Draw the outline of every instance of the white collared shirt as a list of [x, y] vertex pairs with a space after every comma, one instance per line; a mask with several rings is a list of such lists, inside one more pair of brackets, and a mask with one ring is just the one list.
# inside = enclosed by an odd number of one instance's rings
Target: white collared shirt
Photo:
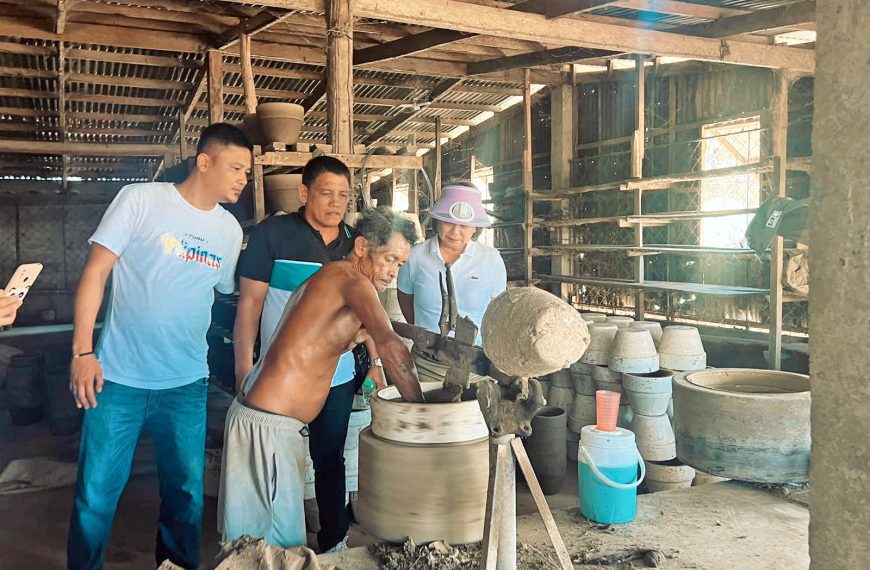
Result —
[[[506, 270], [504, 262], [496, 249], [472, 240], [450, 268], [455, 287], [459, 317], [468, 316], [479, 328], [484, 313], [490, 301], [506, 289]], [[400, 269], [397, 284], [399, 291], [413, 296], [415, 324], [433, 332], [439, 332], [438, 322], [440, 317], [442, 301], [440, 283], [446, 270], [436, 236], [424, 242], [413, 247], [408, 260]], [[481, 345], [481, 337], [479, 332], [475, 343]]]

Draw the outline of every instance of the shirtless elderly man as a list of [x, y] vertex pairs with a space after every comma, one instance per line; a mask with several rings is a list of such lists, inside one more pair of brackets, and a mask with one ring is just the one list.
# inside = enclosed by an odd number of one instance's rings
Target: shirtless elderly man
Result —
[[410, 354], [393, 329], [376, 293], [386, 289], [408, 257], [415, 236], [413, 224], [385, 209], [372, 209], [364, 212], [356, 226], [359, 236], [355, 238], [354, 247], [345, 260], [328, 264], [297, 289], [288, 300], [283, 316], [264, 356], [250, 372], [238, 397], [232, 404], [227, 415], [219, 503], [219, 526], [226, 541], [246, 534], [264, 538], [268, 544], [284, 547], [306, 544], [303, 501], [305, 460], [303, 430], [319, 413], [329, 393], [331, 379], [341, 354], [370, 335], [387, 371], [405, 401], [422, 402], [423, 397]]

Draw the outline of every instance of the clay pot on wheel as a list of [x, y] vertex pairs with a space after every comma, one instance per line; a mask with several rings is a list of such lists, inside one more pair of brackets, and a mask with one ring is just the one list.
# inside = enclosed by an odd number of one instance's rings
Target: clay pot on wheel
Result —
[[567, 468], [567, 461], [564, 447], [567, 433], [565, 410], [550, 405], [541, 409], [531, 422], [532, 434], [523, 442], [536, 476], [544, 494], [551, 495], [560, 492]]
[[274, 103], [262, 103], [257, 106], [257, 114], [263, 136], [263, 144], [276, 143], [295, 144], [298, 140], [304, 117], [304, 108], [300, 105], [289, 103], [272, 102]]

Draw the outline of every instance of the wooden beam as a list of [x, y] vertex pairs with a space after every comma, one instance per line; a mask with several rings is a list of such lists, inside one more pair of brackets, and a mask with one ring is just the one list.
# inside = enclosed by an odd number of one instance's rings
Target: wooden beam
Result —
[[440, 117], [436, 117], [435, 122], [435, 166], [433, 178], [434, 190], [433, 188], [434, 198], [436, 201], [440, 198], [442, 189], [442, 154], [443, 152], [441, 140], [442, 126]]
[[[406, 113], [399, 113], [393, 117], [380, 128], [366, 138], [366, 144], [370, 144], [376, 142], [404, 123], [410, 120], [415, 120], [426, 107], [421, 107], [421, 109], [416, 111], [409, 111]], [[444, 96], [454, 86], [462, 82], [460, 79], [452, 79], [441, 82], [435, 89], [429, 93], [428, 102], [435, 102], [439, 98]], [[436, 123], [441, 120], [439, 116], [434, 119]]]
[[207, 56], [208, 68], [207, 66], [208, 90], [209, 120], [211, 124], [223, 122], [224, 118], [223, 86], [222, 75], [222, 55], [220, 51], [214, 50], [209, 50]]
[[327, 100], [328, 140], [339, 154], [352, 152], [353, 142], [353, 0], [327, 0], [326, 25], [330, 33], [327, 39]]
[[[403, 155], [394, 156], [386, 155], [374, 155], [331, 153], [325, 153], [337, 158], [346, 164], [349, 168], [356, 169], [361, 168], [365, 162], [366, 169], [383, 169], [387, 168], [400, 169], [412, 169], [417, 170], [422, 169], [422, 157]], [[265, 153], [254, 158], [254, 163], [266, 166], [304, 166], [312, 157], [312, 153], [296, 152], [275, 152], [273, 153]], [[0, 152], [2, 152], [2, 141], [0, 141]]]
[[242, 71], [242, 80], [245, 99], [245, 106], [248, 114], [256, 114], [257, 100], [251, 58], [251, 41], [250, 37], [245, 30], [244, 22], [240, 27], [239, 41], [240, 47], [240, 59]]
[[55, 33], [58, 35], [63, 35], [66, 23], [68, 7], [72, 0], [57, 0], [57, 12], [55, 22]]
[[159, 56], [135, 54], [131, 54], [120, 52], [108, 52], [91, 49], [81, 48], [68, 48], [67, 53], [67, 58], [71, 60], [101, 61], [106, 62], [140, 65], [154, 67], [159, 67], [200, 68], [202, 63], [194, 59], [185, 59], [181, 57]]
[[[108, 95], [98, 95], [83, 93], [68, 93], [67, 100], [71, 102], [80, 102], [113, 105], [122, 105], [152, 107], [184, 107], [187, 103], [183, 101], [141, 97], [131, 97]], [[53, 93], [51, 95], [53, 99], [57, 95]], [[43, 97], [47, 95], [43, 94]]]
[[27, 55], [46, 56], [50, 56], [54, 54], [53, 48], [48, 46], [38, 46], [6, 41], [0, 41], [0, 52]]
[[[68, 141], [67, 123], [66, 82], [67, 77], [65, 59], [65, 49], [64, 42], [61, 41], [57, 43], [57, 71], [59, 126], [60, 140], [65, 143]], [[67, 190], [68, 178], [68, 155], [62, 155], [61, 189], [65, 192]], [[64, 0], [58, 0], [58, 26], [62, 32], [61, 13], [61, 5]]]
[[815, 1], [805, 1], [774, 8], [754, 11], [748, 14], [729, 17], [700, 24], [681, 26], [672, 31], [687, 35], [720, 38], [755, 33], [813, 22], [815, 18]]
[[[418, 25], [520, 39], [558, 45], [578, 46], [632, 53], [676, 56], [686, 58], [772, 68], [784, 68], [807, 72], [814, 71], [815, 57], [811, 50], [705, 38], [689, 37], [656, 30], [645, 30], [581, 20], [565, 19], [547, 20], [545, 16], [463, 3], [452, 0], [416, 0], [412, 3], [398, 2], [389, 3], [378, 0], [355, 0], [355, 16], [373, 18]], [[305, 0], [261, 0], [265, 4], [287, 6], [301, 3]]]
[[57, 99], [57, 93], [37, 90], [9, 88], [0, 88], [0, 97], [32, 98], [37, 99]]
[[184, 91], [193, 89], [195, 85], [189, 82], [158, 79], [152, 79], [129, 76], [112, 76], [84, 73], [68, 73], [67, 80], [74, 83], [81, 83], [99, 85], [115, 85], [146, 89], [165, 90], [180, 90]]
[[608, 50], [600, 50], [576, 47], [562, 47], [553, 49], [476, 62], [467, 65], [468, 75], [476, 75], [514, 69], [570, 63], [585, 59], [613, 56], [619, 53]]
[[353, 57], [355, 66], [373, 62], [390, 60], [426, 51], [435, 47], [443, 46], [475, 35], [473, 34], [441, 29], [436, 29], [407, 36], [396, 40], [354, 51]]
[[40, 78], [44, 78], [53, 79], [57, 77], [57, 72], [53, 70], [45, 70], [22, 67], [14, 67], [0, 66], [0, 76], [5, 77], [17, 77]]

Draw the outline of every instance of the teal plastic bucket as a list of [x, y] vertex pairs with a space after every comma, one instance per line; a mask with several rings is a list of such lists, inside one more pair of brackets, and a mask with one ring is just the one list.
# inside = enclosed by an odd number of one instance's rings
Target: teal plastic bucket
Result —
[[582, 427], [578, 455], [578, 477], [580, 510], [584, 517], [595, 522], [606, 524], [627, 523], [636, 518], [637, 506], [637, 487], [645, 476], [645, 464], [636, 447], [634, 433], [624, 428], [618, 428], [614, 431], [599, 431], [595, 425]]

